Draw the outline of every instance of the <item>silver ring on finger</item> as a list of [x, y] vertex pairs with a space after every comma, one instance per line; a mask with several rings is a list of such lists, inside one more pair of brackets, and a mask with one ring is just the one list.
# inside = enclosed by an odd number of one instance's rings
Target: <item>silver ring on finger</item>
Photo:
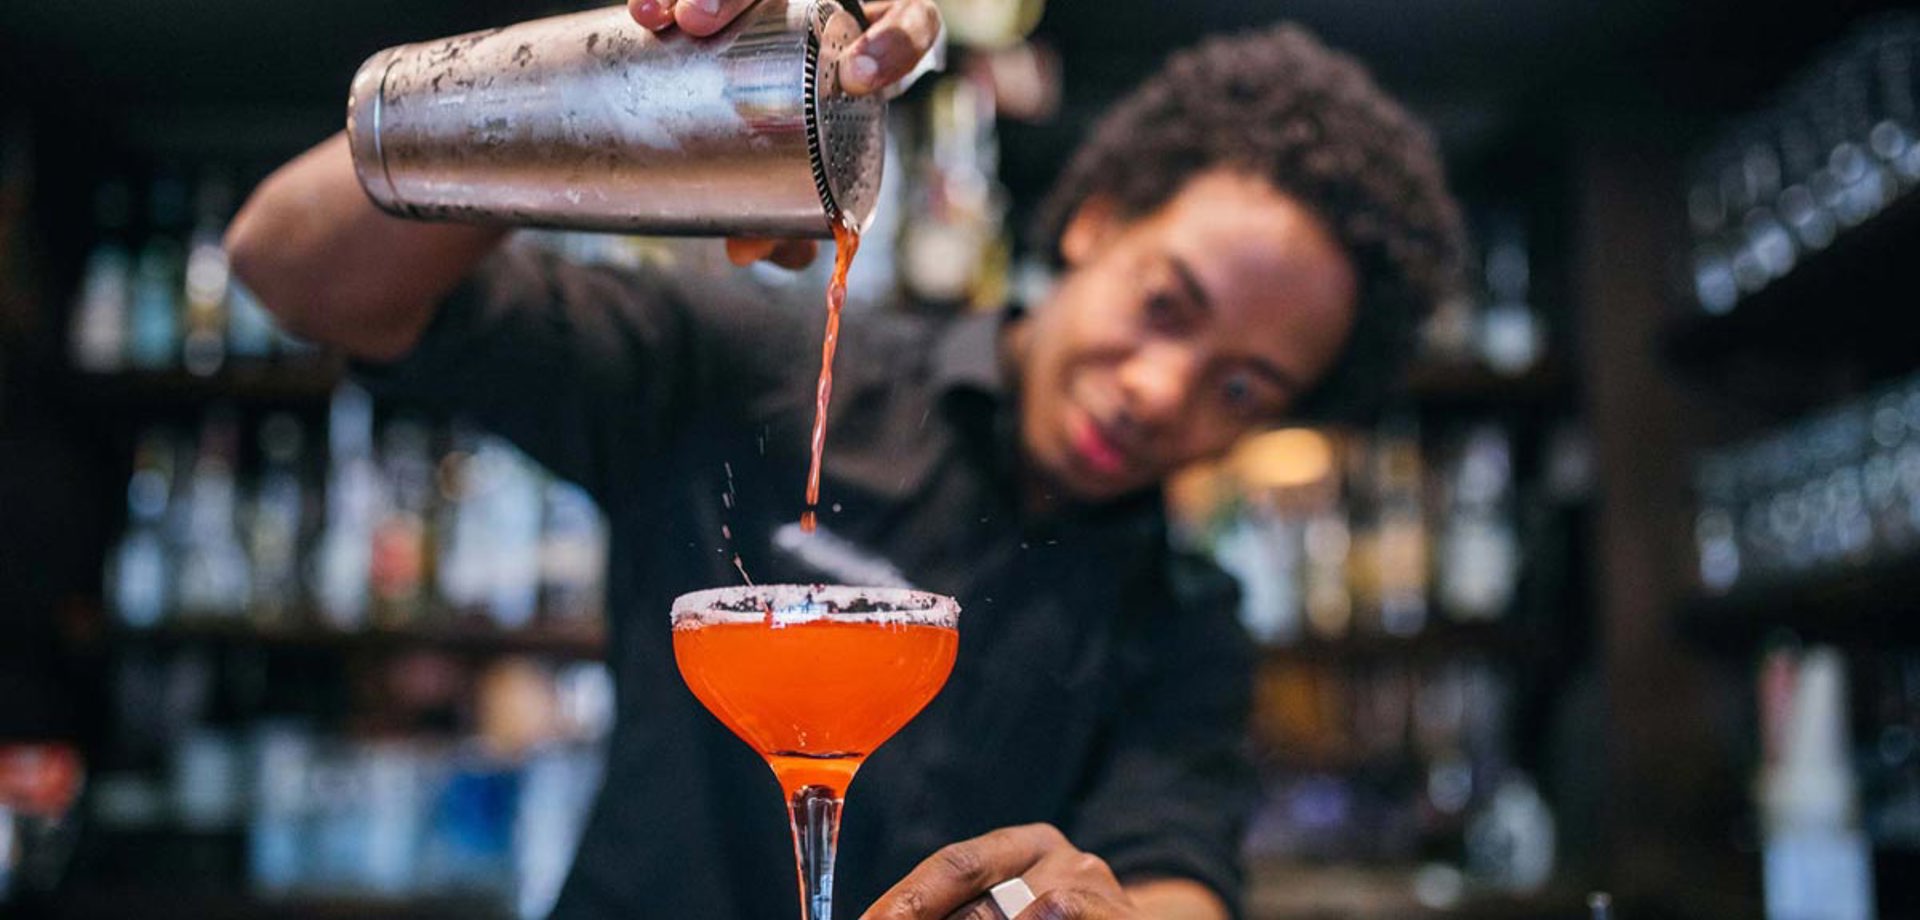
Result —
[[1028, 884], [1021, 877], [1015, 877], [992, 887], [989, 892], [989, 898], [1004, 920], [1013, 920], [1037, 899]]

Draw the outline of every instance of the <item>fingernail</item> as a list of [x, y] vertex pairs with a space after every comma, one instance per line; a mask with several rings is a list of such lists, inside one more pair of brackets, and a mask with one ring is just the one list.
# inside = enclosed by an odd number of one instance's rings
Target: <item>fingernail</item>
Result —
[[698, 5], [701, 10], [709, 15], [716, 15], [720, 12], [721, 0], [698, 0]]
[[643, 16], [651, 18], [657, 17], [660, 11], [658, 4], [652, 0], [644, 0], [636, 6], [636, 17]]
[[864, 85], [870, 84], [878, 74], [879, 66], [876, 60], [864, 54], [855, 56], [848, 65], [851, 76], [858, 83]]

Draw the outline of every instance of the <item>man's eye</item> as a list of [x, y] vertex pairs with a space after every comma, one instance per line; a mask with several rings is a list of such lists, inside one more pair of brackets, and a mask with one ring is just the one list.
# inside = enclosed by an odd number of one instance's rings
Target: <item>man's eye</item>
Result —
[[1251, 382], [1241, 375], [1232, 375], [1224, 382], [1222, 390], [1223, 399], [1229, 406], [1237, 408], [1244, 408], [1253, 401], [1253, 390]]
[[1147, 321], [1157, 328], [1177, 328], [1185, 322], [1185, 309], [1175, 296], [1164, 293], [1150, 293], [1147, 298], [1145, 308]]
[[1230, 374], [1221, 382], [1220, 394], [1222, 402], [1230, 411], [1245, 415], [1261, 415], [1269, 411], [1273, 399], [1264, 386], [1249, 373], [1239, 372]]

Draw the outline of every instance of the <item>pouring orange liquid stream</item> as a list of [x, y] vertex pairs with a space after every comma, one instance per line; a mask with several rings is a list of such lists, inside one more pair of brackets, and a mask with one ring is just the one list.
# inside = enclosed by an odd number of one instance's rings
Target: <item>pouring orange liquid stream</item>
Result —
[[811, 460], [806, 490], [806, 506], [800, 521], [803, 531], [811, 533], [816, 529], [822, 462], [832, 384], [832, 368], [837, 345], [841, 314], [847, 292], [847, 276], [860, 243], [859, 230], [843, 221], [834, 221], [833, 230], [836, 247], [835, 265], [828, 287], [826, 331], [823, 338], [821, 367], [816, 392], [816, 414], [811, 439]]

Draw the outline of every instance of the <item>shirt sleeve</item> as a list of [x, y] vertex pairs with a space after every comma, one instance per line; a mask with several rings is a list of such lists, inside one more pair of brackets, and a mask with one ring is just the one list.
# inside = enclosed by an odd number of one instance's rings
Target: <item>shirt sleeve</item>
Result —
[[1235, 617], [1231, 582], [1203, 597], [1183, 591], [1179, 597], [1163, 578], [1147, 596], [1157, 608], [1123, 645], [1122, 655], [1133, 661], [1105, 754], [1072, 816], [1068, 834], [1078, 847], [1105, 858], [1122, 883], [1160, 878], [1190, 879], [1214, 890], [1236, 918], [1244, 917], [1242, 839], [1258, 790], [1245, 733], [1251, 705], [1252, 644]]
[[792, 311], [777, 310], [735, 284], [703, 284], [696, 297], [670, 277], [607, 267], [578, 265], [530, 246], [509, 244], [491, 256], [443, 303], [412, 352], [391, 363], [354, 362], [353, 374], [376, 395], [434, 412], [464, 416], [510, 440], [557, 475], [580, 484], [604, 504], [624, 485], [644, 482], [655, 457], [694, 413], [743, 410], [754, 394], [775, 388], [774, 366], [766, 356], [790, 350], [776, 344], [795, 335]]

